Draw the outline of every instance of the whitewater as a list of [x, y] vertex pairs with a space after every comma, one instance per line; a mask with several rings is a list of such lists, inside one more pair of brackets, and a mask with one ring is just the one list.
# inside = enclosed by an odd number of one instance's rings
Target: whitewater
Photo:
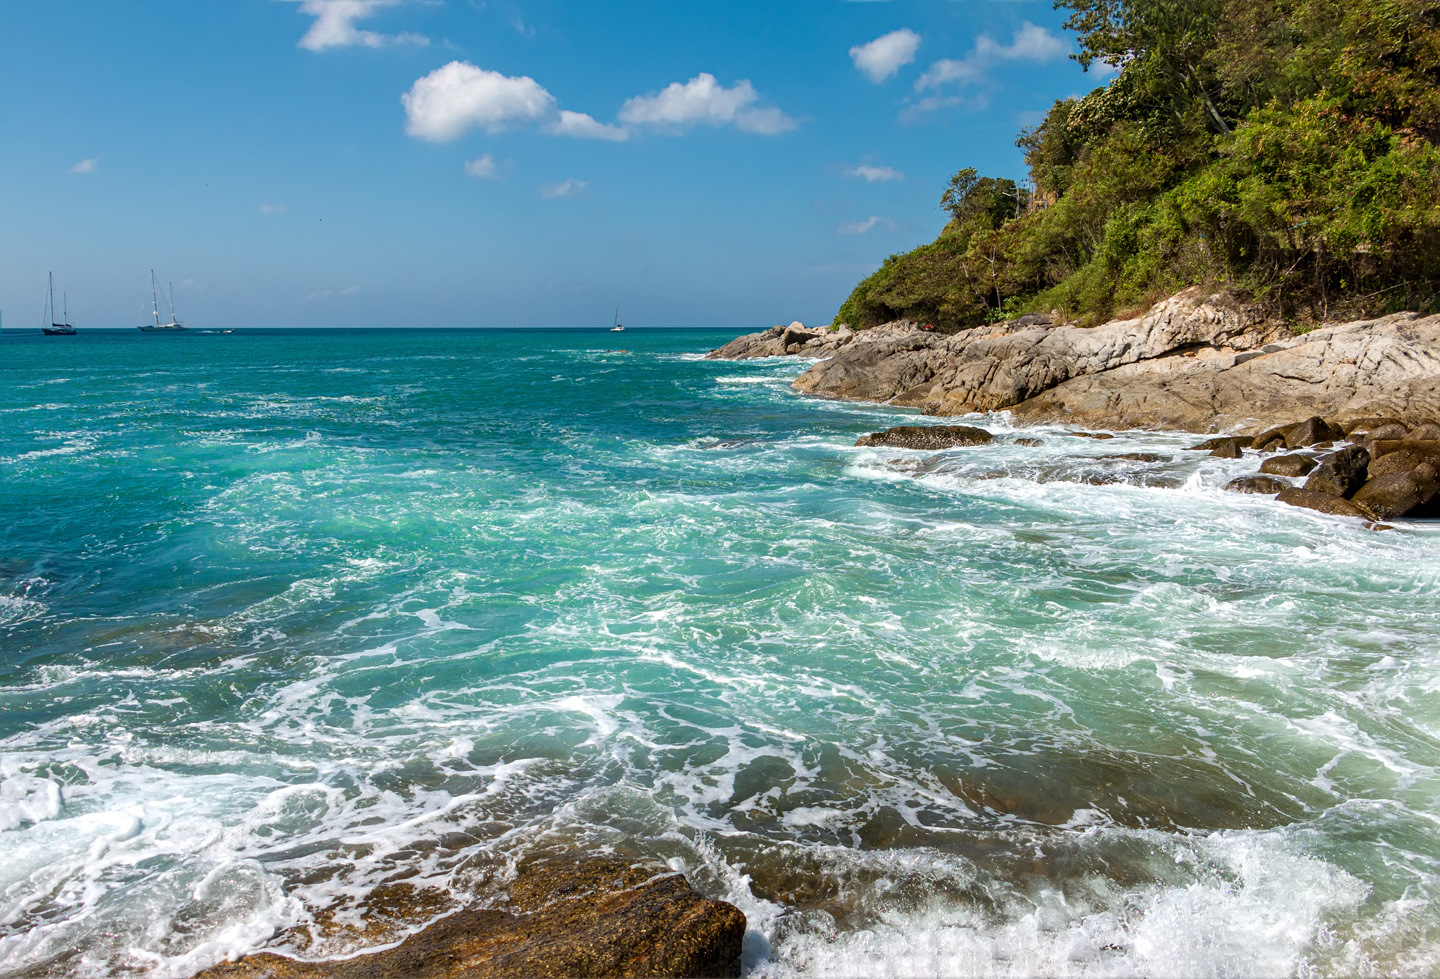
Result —
[[[1399, 520], [1385, 532], [1220, 489], [1255, 462], [1210, 458], [1184, 433], [1122, 433], [1102, 442], [1056, 427], [1014, 429], [1003, 415], [965, 418], [998, 434], [996, 443], [932, 453], [854, 447], [858, 435], [918, 420], [914, 411], [802, 398], [788, 386], [805, 365], [791, 358], [731, 363], [700, 356], [741, 331], [394, 331], [358, 330], [167, 336], [95, 331], [74, 338], [0, 337], [0, 976], [181, 976], [258, 947], [316, 959], [396, 942], [455, 906], [496, 901], [507, 866], [538, 853], [613, 852], [663, 861], [749, 917], [743, 964], [747, 976], [1426, 976], [1440, 971], [1440, 526]], [[400, 883], [415, 897], [399, 909], [379, 898]]]

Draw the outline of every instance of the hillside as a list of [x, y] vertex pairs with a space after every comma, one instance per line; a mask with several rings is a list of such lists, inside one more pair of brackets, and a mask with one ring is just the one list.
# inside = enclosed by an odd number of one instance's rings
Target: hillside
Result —
[[1440, 307], [1440, 3], [1416, 0], [1057, 0], [1079, 40], [1078, 58], [1087, 68], [1106, 66], [1119, 72], [1108, 85], [1082, 98], [1056, 101], [1041, 124], [1020, 134], [1031, 186], [960, 170], [941, 199], [951, 218], [936, 241], [891, 258], [853, 290], [834, 320], [863, 328], [905, 317], [951, 330], [1039, 310], [1094, 323], [1141, 308], [1191, 285], [1231, 289], [1274, 317], [1302, 328], [1316, 321]]

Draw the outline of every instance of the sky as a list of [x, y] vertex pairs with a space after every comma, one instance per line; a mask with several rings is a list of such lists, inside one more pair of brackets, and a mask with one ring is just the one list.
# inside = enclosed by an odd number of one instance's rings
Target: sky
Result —
[[1013, 140], [1057, 99], [1081, 95], [1108, 80], [1071, 60], [1075, 44], [1049, 0], [591, 0], [0, 0], [0, 307], [7, 330], [42, 324], [48, 272], [76, 327], [131, 327], [151, 320], [151, 268], [182, 319], [196, 328], [608, 326], [616, 308], [628, 326], [761, 328], [783, 322], [828, 323], [855, 284], [890, 255], [934, 239], [947, 218], [938, 201], [951, 173], [966, 166], [995, 177], [1024, 177], [1023, 158]]

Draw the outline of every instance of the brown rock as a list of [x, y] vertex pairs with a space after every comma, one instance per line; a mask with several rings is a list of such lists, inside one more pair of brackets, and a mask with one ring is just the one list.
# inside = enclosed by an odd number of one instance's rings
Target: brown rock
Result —
[[882, 431], [863, 436], [855, 442], [857, 447], [877, 446], [926, 450], [936, 450], [965, 445], [985, 444], [991, 441], [993, 437], [988, 431], [970, 426], [898, 426]]
[[1296, 454], [1290, 454], [1271, 458], [1264, 461], [1259, 469], [1263, 473], [1285, 476], [1296, 477], [1306, 476], [1316, 468], [1316, 462], [1308, 456]]
[[1370, 455], [1364, 447], [1352, 445], [1323, 457], [1319, 466], [1311, 474], [1304, 485], [1306, 492], [1322, 493], [1337, 497], [1349, 498], [1365, 483]]
[[1085, 438], [1095, 440], [1109, 440], [1116, 437], [1111, 433], [1093, 432], [1071, 432], [1067, 434], [1076, 437]]
[[1404, 516], [1430, 502], [1440, 490], [1440, 477], [1432, 466], [1423, 462], [1408, 473], [1389, 473], [1370, 478], [1350, 501], [1372, 515], [1374, 519], [1383, 520]]
[[257, 954], [201, 972], [203, 979], [411, 979], [482, 979], [486, 977], [739, 976], [739, 955], [746, 925], [744, 914], [731, 905], [701, 897], [677, 874], [611, 858], [574, 861], [551, 861], [523, 868], [511, 888], [512, 901], [522, 913], [490, 909], [468, 909], [446, 917], [389, 950], [337, 961], [304, 962], [268, 953]]
[[1242, 457], [1242, 449], [1240, 445], [1235, 444], [1231, 441], [1226, 440], [1221, 444], [1215, 447], [1209, 454], [1214, 457], [1229, 459], [1238, 459]]
[[1368, 520], [1374, 519], [1372, 515], [1349, 501], [1334, 495], [1302, 489], [1288, 487], [1277, 494], [1277, 500], [1290, 505], [1314, 510], [1331, 515], [1357, 517]]
[[1408, 442], [1419, 442], [1440, 440], [1440, 425], [1433, 423], [1426, 423], [1410, 430], [1402, 440]]
[[1285, 429], [1284, 436], [1286, 447], [1294, 449], [1345, 438], [1345, 433], [1337, 426], [1333, 426], [1320, 416], [1313, 416]]
[[1345, 436], [1369, 434], [1381, 426], [1389, 424], [1400, 424], [1399, 420], [1394, 418], [1363, 417], [1349, 420], [1341, 426]]
[[1372, 440], [1404, 439], [1409, 430], [1397, 420], [1374, 427], [1367, 434], [1368, 438]]
[[1234, 479], [1225, 486], [1225, 490], [1233, 492], [1262, 495], [1273, 495], [1292, 488], [1290, 484], [1274, 477], [1265, 475], [1250, 475]]
[[[1223, 436], [1206, 440], [1196, 445], [1189, 447], [1189, 451], [1211, 451], [1228, 447], [1249, 448], [1253, 440], [1251, 436]], [[1233, 459], [1239, 456], [1228, 456]]]
[[1036, 438], [1018, 438], [1014, 440], [1014, 444], [1022, 446], [1033, 447], [1044, 445], [1043, 440]]

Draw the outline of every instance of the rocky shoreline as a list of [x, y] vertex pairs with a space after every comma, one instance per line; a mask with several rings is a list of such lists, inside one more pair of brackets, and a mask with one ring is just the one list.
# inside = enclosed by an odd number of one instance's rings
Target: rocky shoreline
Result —
[[[707, 354], [716, 360], [795, 355], [816, 361], [792, 385], [803, 394], [920, 408], [925, 415], [945, 417], [1004, 411], [1019, 425], [1059, 424], [1112, 429], [1174, 430], [1228, 434], [1195, 447], [1231, 459], [1253, 453], [1262, 458], [1259, 473], [1233, 481], [1227, 490], [1275, 495], [1281, 502], [1370, 521], [1440, 517], [1440, 315], [1424, 318], [1412, 313], [1326, 326], [1299, 335], [1283, 324], [1272, 322], [1230, 296], [1190, 288], [1139, 316], [1085, 328], [1040, 314], [945, 335], [904, 320], [858, 332], [842, 326], [811, 329], [796, 323], [741, 337]], [[904, 434], [876, 433], [867, 444], [904, 445]], [[939, 428], [914, 436], [935, 449]], [[1307, 477], [1301, 486], [1287, 478]]]
[[729, 903], [707, 899], [693, 890], [683, 876], [662, 865], [616, 857], [581, 856], [553, 858], [522, 865], [504, 887], [505, 904], [498, 907], [470, 907], [449, 914], [389, 949], [348, 958], [312, 962], [261, 951], [202, 971], [196, 979], [377, 979], [382, 976], [424, 979], [497, 979], [515, 977], [731, 977], [740, 975], [740, 952], [746, 928], [745, 914]]

